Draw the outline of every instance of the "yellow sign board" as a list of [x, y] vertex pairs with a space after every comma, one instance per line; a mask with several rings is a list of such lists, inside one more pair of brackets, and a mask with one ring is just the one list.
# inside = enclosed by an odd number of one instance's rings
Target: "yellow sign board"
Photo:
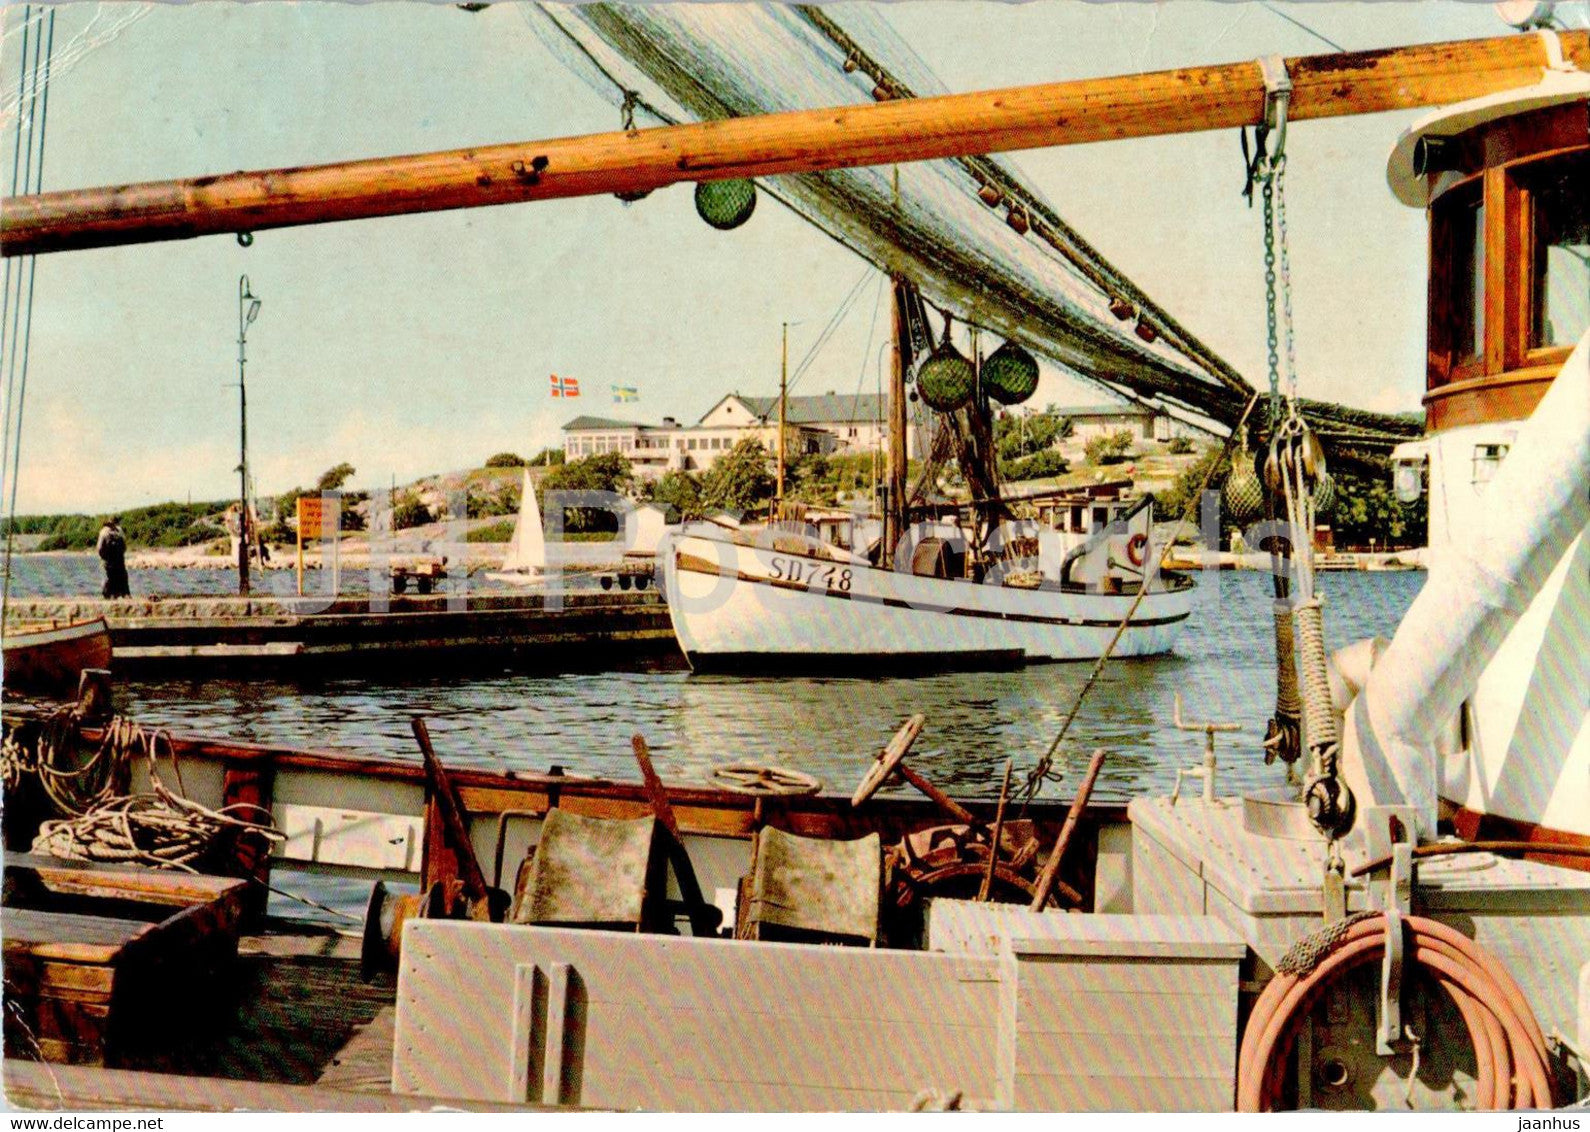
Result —
[[297, 498], [297, 527], [300, 539], [315, 538], [320, 536], [323, 521], [324, 501], [320, 495], [308, 495]]
[[[324, 525], [327, 515], [327, 497], [319, 494], [299, 496], [297, 503], [297, 577], [299, 594], [303, 595], [304, 555], [304, 543], [323, 537]], [[333, 546], [340, 531], [341, 496], [332, 496], [330, 501]]]

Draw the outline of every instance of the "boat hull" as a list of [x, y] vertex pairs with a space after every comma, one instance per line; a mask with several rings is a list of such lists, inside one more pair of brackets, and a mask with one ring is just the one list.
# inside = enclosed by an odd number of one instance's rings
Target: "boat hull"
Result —
[[89, 668], [110, 668], [112, 656], [111, 638], [107, 623], [102, 618], [85, 622], [7, 632], [3, 650], [4, 667], [3, 680], [6, 687], [14, 690], [68, 696], [76, 694], [82, 670]]
[[1151, 591], [1132, 612], [1133, 595], [1026, 589], [912, 575], [765, 547], [690, 536], [673, 540], [660, 555], [671, 620], [686, 659], [697, 669], [864, 668], [873, 661], [939, 668], [997, 666], [1026, 662], [1091, 659], [1102, 655], [1130, 611], [1131, 619], [1114, 650], [1116, 656], [1146, 656], [1169, 652], [1190, 614], [1193, 592], [1190, 581], [1178, 578], [1171, 589]]

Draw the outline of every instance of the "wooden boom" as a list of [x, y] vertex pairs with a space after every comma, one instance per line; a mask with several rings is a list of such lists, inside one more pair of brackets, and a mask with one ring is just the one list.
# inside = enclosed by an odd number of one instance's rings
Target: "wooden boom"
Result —
[[[1256, 61], [844, 107], [321, 165], [49, 193], [9, 199], [0, 210], [0, 253], [14, 256], [374, 217], [600, 194], [645, 192], [679, 182], [768, 176], [1244, 126], [1261, 120], [1266, 92]], [[1293, 86], [1291, 120], [1363, 114], [1458, 101], [1536, 82], [1547, 59], [1543, 43], [1533, 34], [1286, 59]], [[1590, 70], [1590, 33], [1561, 32], [1564, 56]]]

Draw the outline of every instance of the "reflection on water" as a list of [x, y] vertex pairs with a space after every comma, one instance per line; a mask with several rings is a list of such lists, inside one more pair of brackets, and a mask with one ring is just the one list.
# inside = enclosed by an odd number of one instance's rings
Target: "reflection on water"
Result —
[[[821, 678], [693, 676], [672, 664], [642, 670], [454, 676], [442, 666], [401, 679], [158, 681], [124, 686], [123, 707], [145, 722], [251, 740], [416, 757], [408, 717], [425, 715], [442, 759], [456, 765], [543, 770], [556, 763], [572, 773], [636, 779], [628, 737], [645, 734], [665, 778], [701, 781], [715, 763], [746, 760], [778, 763], [819, 775], [831, 790], [849, 792], [868, 758], [913, 711], [928, 716], [912, 764], [953, 794], [992, 797], [1006, 756], [1015, 758], [1018, 775], [1030, 767], [1051, 740], [1093, 666], [1076, 662], [995, 673], [957, 673], [915, 678]], [[1170, 657], [1113, 662], [1106, 667], [1072, 729], [1068, 758], [1077, 767], [1095, 745], [1111, 750], [1095, 796], [1108, 801], [1170, 788], [1177, 767], [1197, 764], [1203, 737], [1171, 729], [1172, 694], [1182, 692], [1190, 718], [1239, 722], [1242, 732], [1221, 738], [1221, 791], [1275, 784], [1280, 772], [1263, 765], [1259, 745], [1274, 697], [1269, 578], [1236, 571], [1205, 585], [1187, 630]], [[1321, 576], [1330, 648], [1370, 635], [1389, 635], [1422, 584], [1423, 573], [1343, 573]], [[1048, 790], [1069, 795], [1069, 782]]]

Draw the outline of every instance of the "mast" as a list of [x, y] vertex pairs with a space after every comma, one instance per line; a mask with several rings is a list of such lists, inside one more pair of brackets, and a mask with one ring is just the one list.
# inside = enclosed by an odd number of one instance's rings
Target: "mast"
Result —
[[777, 516], [782, 518], [785, 489], [786, 465], [786, 443], [788, 335], [789, 322], [782, 323], [781, 373], [780, 382], [777, 469]]
[[888, 403], [888, 460], [884, 518], [884, 538], [880, 563], [892, 568], [896, 549], [904, 533], [907, 519], [905, 511], [907, 484], [906, 402], [905, 375], [911, 353], [905, 305], [908, 300], [907, 281], [897, 275], [893, 280], [891, 367]]
[[[0, 255], [15, 256], [364, 218], [581, 196], [645, 192], [676, 183], [760, 177], [1255, 125], [1263, 118], [1266, 88], [1260, 64], [1250, 61], [974, 93], [901, 100], [331, 164], [38, 194], [8, 199], [0, 216]], [[1289, 121], [1379, 112], [1453, 102], [1532, 84], [1552, 62], [1540, 35], [1496, 38], [1284, 59], [1292, 87]], [[1564, 60], [1590, 70], [1590, 31], [1557, 32]]]

